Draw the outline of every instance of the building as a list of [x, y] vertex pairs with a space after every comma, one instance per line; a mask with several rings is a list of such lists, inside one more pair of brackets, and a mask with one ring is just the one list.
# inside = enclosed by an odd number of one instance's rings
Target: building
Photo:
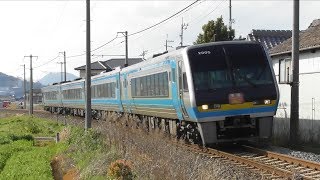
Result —
[[[91, 76], [99, 74], [102, 72], [106, 72], [114, 70], [116, 67], [120, 67], [122, 68], [124, 67], [125, 59], [123, 58], [115, 58], [104, 61], [98, 61], [91, 63]], [[84, 65], [76, 68], [74, 69], [77, 70], [78, 70], [80, 74], [80, 77], [84, 78], [86, 73], [86, 69], [85, 71], [86, 65]], [[144, 61], [140, 58], [129, 58], [128, 61], [128, 66]]]
[[[313, 21], [307, 29], [300, 33], [299, 42], [300, 42], [299, 51], [299, 109], [300, 107], [299, 114], [299, 131], [300, 139], [304, 142], [314, 142], [320, 145], [320, 84], [317, 83], [320, 82], [320, 19], [318, 19]], [[290, 83], [292, 79], [291, 59], [292, 43], [292, 37], [279, 45], [269, 50], [272, 59], [272, 63], [279, 86], [280, 94], [280, 98], [279, 105], [274, 125], [275, 129], [275, 135], [279, 137], [289, 137], [289, 131], [291, 91]]]
[[292, 34], [291, 30], [256, 30], [254, 28], [250, 34], [248, 34], [247, 39], [249, 41], [257, 41], [264, 45], [268, 50], [280, 44], [292, 36]]
[[[36, 104], [40, 104], [42, 103], [42, 99], [43, 95], [41, 89], [33, 89], [33, 103]], [[27, 97], [26, 98], [26, 102], [29, 106], [30, 98], [30, 94], [28, 90], [26, 93]]]

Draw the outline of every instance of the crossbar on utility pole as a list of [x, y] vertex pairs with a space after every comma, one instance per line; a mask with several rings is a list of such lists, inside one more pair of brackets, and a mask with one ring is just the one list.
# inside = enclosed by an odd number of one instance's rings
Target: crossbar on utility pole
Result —
[[290, 139], [291, 145], [295, 145], [298, 139], [299, 123], [299, 0], [292, 0], [294, 1], [293, 8], [293, 21], [292, 42], [292, 68], [293, 74], [291, 86], [291, 102], [290, 121]]
[[[64, 63], [64, 81], [67, 81], [66, 76], [66, 53], [64, 50], [63, 52], [59, 52], [59, 54], [62, 53], [64, 58], [63, 65]], [[61, 72], [62, 72], [62, 71], [61, 70]], [[62, 80], [61, 79], [61, 81], [62, 81]]]
[[23, 56], [25, 57], [29, 57], [30, 59], [30, 84], [29, 99], [29, 115], [33, 115], [33, 75], [32, 62], [32, 58], [37, 57], [39, 56], [35, 56], [31, 55], [29, 56]]
[[168, 47], [172, 47], [173, 46], [169, 46], [168, 43], [173, 42], [175, 41], [171, 40], [168, 40], [168, 33], [167, 35], [165, 44], [166, 50], [167, 51], [168, 51]]
[[86, 102], [85, 107], [85, 130], [88, 130], [90, 127], [91, 129], [91, 121], [92, 117], [91, 112], [91, 56], [90, 37], [90, 0], [86, 0], [86, 75], [85, 84], [86, 94], [85, 98]]
[[64, 58], [64, 81], [67, 81], [66, 76], [66, 52], [65, 51], [63, 52]]

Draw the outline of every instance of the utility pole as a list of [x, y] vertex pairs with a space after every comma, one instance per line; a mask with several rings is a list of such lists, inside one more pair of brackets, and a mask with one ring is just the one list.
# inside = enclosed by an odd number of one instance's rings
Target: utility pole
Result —
[[231, 31], [232, 27], [232, 15], [231, 17], [232, 13], [231, 10], [232, 12], [231, 0], [229, 0], [229, 28]]
[[232, 9], [231, 0], [229, 0], [229, 27], [228, 36], [229, 40], [232, 40], [233, 39], [230, 34], [232, 29], [232, 24], [234, 23], [234, 19], [232, 19]]
[[64, 81], [63, 80], [63, 69], [62, 71], [64, 62], [56, 62], [61, 65], [61, 73], [60, 71], [61, 77], [61, 81], [60, 82]]
[[24, 81], [23, 85], [24, 89], [24, 104], [23, 108], [26, 109], [26, 83], [25, 70], [25, 64], [23, 65], [24, 71]]
[[31, 56], [26, 56], [24, 57], [29, 57], [30, 59], [30, 83], [29, 98], [29, 103], [30, 101], [29, 106], [30, 106], [29, 109], [29, 115], [32, 115], [33, 113], [33, 75], [32, 62], [32, 58], [37, 57], [39, 56], [35, 56], [29, 55]]
[[292, 42], [292, 65], [293, 77], [291, 85], [291, 102], [290, 121], [290, 139], [291, 145], [295, 145], [298, 139], [299, 123], [299, 0], [293, 0], [293, 21]]
[[188, 24], [183, 23], [183, 17], [182, 19], [181, 30], [181, 34], [180, 35], [181, 39], [180, 46], [183, 46], [183, 31], [187, 29]]
[[[61, 53], [62, 53], [64, 57], [64, 62], [63, 60], [64, 68], [64, 81], [68, 81], [66, 79], [66, 52], [64, 51], [62, 52], [58, 52]], [[62, 70], [61, 71], [62, 73]], [[62, 80], [61, 81], [62, 83]]]
[[91, 112], [91, 56], [90, 37], [90, 0], [86, 0], [86, 79], [85, 81], [86, 95], [85, 114], [85, 130], [88, 130], [90, 127], [91, 129], [91, 121], [92, 117]]
[[127, 67], [128, 65], [128, 32], [126, 31], [124, 32], [118, 32], [116, 33], [120, 33], [124, 35], [125, 37], [125, 60], [124, 67]]
[[168, 43], [173, 42], [175, 41], [169, 40], [168, 39], [168, 34], [167, 34], [165, 46], [166, 47], [166, 51], [168, 51], [168, 47], [172, 47], [173, 46], [168, 46]]

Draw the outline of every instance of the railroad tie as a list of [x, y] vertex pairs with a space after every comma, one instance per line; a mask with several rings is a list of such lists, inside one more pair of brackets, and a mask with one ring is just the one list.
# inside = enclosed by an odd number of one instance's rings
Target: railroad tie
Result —
[[306, 169], [300, 171], [300, 173], [306, 174], [304, 173], [308, 172], [313, 170], [311, 169], [306, 168]]
[[277, 159], [272, 159], [265, 161], [265, 163], [269, 163], [277, 161]]
[[320, 174], [320, 171], [315, 171], [313, 172], [312, 172], [305, 174], [307, 176], [311, 176]]
[[256, 160], [263, 158], [265, 158], [265, 156], [256, 156], [258, 157], [253, 157], [253, 159], [258, 159]]

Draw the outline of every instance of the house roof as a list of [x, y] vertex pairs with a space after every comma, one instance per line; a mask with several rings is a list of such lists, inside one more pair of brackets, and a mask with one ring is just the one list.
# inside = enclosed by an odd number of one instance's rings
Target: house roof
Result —
[[[124, 67], [125, 59], [123, 58], [112, 58], [114, 59], [110, 59], [103, 62], [103, 64], [111, 68], [111, 69], [115, 69], [117, 67], [121, 66], [122, 69]], [[142, 58], [128, 58], [128, 66], [131, 66], [132, 65], [143, 61]]]
[[250, 41], [257, 41], [263, 44], [268, 50], [276, 46], [281, 43], [287, 39], [291, 37], [292, 33], [291, 34], [291, 30], [256, 30], [254, 28], [250, 34], [249, 33], [247, 39]]
[[[114, 69], [119, 66], [124, 67], [124, 63], [125, 59], [123, 58], [115, 58], [104, 61], [98, 61], [91, 63], [91, 70], [103, 70], [110, 71]], [[142, 58], [128, 58], [128, 66], [138, 63], [143, 61]], [[85, 70], [86, 65], [81, 66], [74, 69], [76, 70]]]
[[[315, 19], [306, 30], [299, 33], [299, 50], [301, 51], [311, 49], [320, 48], [320, 19]], [[291, 38], [289, 39], [288, 39], [281, 44], [275, 47], [270, 50], [270, 54], [274, 56], [274, 55], [278, 55], [282, 54], [289, 53], [292, 51], [292, 38]]]
[[[91, 64], [91, 70], [105, 70], [106, 68], [106, 67], [101, 61], [97, 61], [92, 63]], [[75, 70], [85, 70], [86, 66], [87, 65], [85, 65], [75, 68]]]

